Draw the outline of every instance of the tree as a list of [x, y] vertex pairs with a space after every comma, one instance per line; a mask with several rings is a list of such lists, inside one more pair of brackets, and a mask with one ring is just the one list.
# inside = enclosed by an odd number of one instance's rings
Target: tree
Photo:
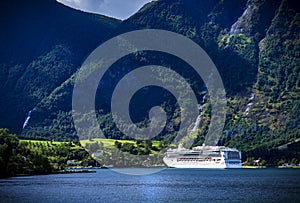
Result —
[[115, 141], [115, 145], [119, 150], [122, 146], [122, 143], [121, 143], [117, 141]]
[[17, 136], [9, 133], [8, 129], [0, 129], [0, 177], [6, 177], [12, 174], [11, 173], [9, 170], [9, 162], [12, 156], [14, 155], [19, 143]]

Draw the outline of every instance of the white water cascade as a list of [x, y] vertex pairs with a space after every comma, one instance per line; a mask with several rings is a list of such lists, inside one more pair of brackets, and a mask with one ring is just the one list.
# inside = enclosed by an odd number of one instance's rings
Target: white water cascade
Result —
[[31, 116], [31, 113], [36, 110], [36, 106], [31, 110], [29, 111], [27, 116], [23, 125], [23, 129], [27, 126]]
[[199, 127], [201, 120], [203, 107], [201, 105], [199, 108], [199, 115], [198, 115], [194, 124], [194, 127], [192, 129], [189, 134], [191, 134], [195, 132], [196, 132]]
[[196, 132], [199, 126], [201, 119], [202, 113], [201, 113], [198, 115], [193, 128], [190, 133], [192, 133]]
[[248, 115], [251, 108], [253, 104], [252, 102], [255, 96], [255, 94], [253, 93], [251, 93], [249, 98], [248, 99], [247, 107], [244, 113], [246, 116]]
[[[206, 96], [207, 91], [203, 91], [202, 93], [201, 91], [201, 95], [204, 95], [202, 99], [202, 103], [200, 104], [198, 105], [200, 105], [199, 110], [199, 115], [198, 115], [194, 124], [194, 126], [190, 132], [189, 134], [191, 134], [195, 132], [196, 132], [199, 127], [201, 120], [203, 108], [201, 104], [203, 104], [206, 102], [204, 101]], [[211, 78], [212, 74], [211, 72], [210, 76]]]

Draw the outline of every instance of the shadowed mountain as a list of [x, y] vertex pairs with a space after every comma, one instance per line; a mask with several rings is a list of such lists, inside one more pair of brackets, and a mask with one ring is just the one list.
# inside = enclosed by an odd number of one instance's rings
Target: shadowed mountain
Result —
[[[28, 111], [38, 104], [37, 108], [30, 114], [31, 118], [26, 127], [20, 134], [24, 137], [62, 140], [77, 137], [72, 121], [71, 110], [71, 98], [75, 72], [88, 54], [102, 42], [118, 33], [147, 28], [169, 30], [186, 36], [201, 46], [209, 55], [220, 72], [227, 94], [228, 107], [225, 128], [219, 144], [237, 147], [247, 155], [274, 161], [282, 160], [285, 155], [272, 153], [275, 148], [300, 137], [299, 125], [300, 85], [299, 61], [300, 17], [297, 1], [291, 0], [214, 0], [210, 1], [190, 0], [159, 0], [147, 4], [134, 15], [121, 23], [117, 20], [73, 10], [53, 1], [35, 2], [34, 6], [22, 1], [10, 1], [5, 4], [1, 17], [1, 24], [5, 29], [0, 35], [2, 39], [0, 64], [1, 68], [0, 83], [5, 88], [1, 90], [1, 114], [0, 126], [9, 128], [20, 133]], [[123, 138], [124, 136], [115, 126], [111, 118], [109, 102], [112, 91], [119, 79], [136, 67], [157, 63], [173, 68], [186, 78], [191, 79], [196, 77], [192, 71], [184, 71], [189, 66], [178, 59], [162, 54], [145, 57], [146, 52], [128, 56], [121, 62], [114, 64], [111, 71], [115, 70], [118, 74], [107, 75], [103, 93], [97, 95], [99, 125], [108, 137]], [[198, 130], [192, 134], [196, 145], [202, 144], [210, 121], [210, 110], [209, 99], [203, 99], [203, 93], [206, 89], [202, 82], [192, 84], [199, 101], [204, 101], [201, 122]], [[151, 102], [168, 108], [168, 102], [173, 102], [172, 98], [161, 92], [161, 97], [170, 99], [166, 104], [158, 99], [149, 97], [151, 90], [142, 90], [137, 97], [134, 121], [144, 121], [140, 118], [147, 116], [142, 113], [149, 108]], [[176, 130], [176, 126], [170, 126], [156, 139], [170, 139]], [[172, 109], [176, 121], [181, 114]], [[91, 136], [93, 131], [91, 126]]]
[[0, 48], [0, 74], [1, 96], [0, 103], [1, 107], [0, 112], [0, 126], [8, 128], [14, 132], [20, 132], [28, 111], [32, 109], [38, 103], [71, 76], [80, 66], [85, 57], [102, 42], [107, 39], [108, 34], [112, 32], [120, 22], [117, 20], [102, 16], [89, 14], [79, 11], [74, 10], [59, 3], [54, 0], [28, 0], [30, 1], [5, 0], [0, 3], [1, 7], [0, 22], [2, 29], [0, 36], [1, 41]]

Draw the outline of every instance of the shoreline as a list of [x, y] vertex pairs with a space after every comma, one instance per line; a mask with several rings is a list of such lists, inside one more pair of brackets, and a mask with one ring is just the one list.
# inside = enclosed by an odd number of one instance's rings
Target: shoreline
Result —
[[268, 169], [272, 168], [279, 169], [300, 169], [300, 166], [255, 166], [243, 165], [242, 168], [245, 169], [260, 169], [264, 168], [262, 169], [268, 168]]
[[67, 169], [69, 170], [56, 171], [58, 172], [50, 173], [51, 174], [63, 174], [78, 173], [96, 173], [96, 170], [86, 169]]
[[300, 169], [300, 166], [279, 166], [276, 168], [283, 169], [287, 169], [285, 168], [294, 169]]
[[256, 166], [246, 165], [242, 165], [242, 169], [257, 169], [266, 168], [270, 168], [272, 167], [262, 166]]
[[[98, 168], [94, 168], [90, 169], [91, 168], [83, 169], [69, 169], [65, 170], [57, 171], [51, 173], [45, 174], [15, 174], [14, 176], [2, 177], [0, 179], [3, 179], [15, 177], [36, 176], [43, 175], [48, 175], [63, 174], [82, 173], [95, 173], [97, 172], [96, 169], [112, 169], [114, 168], [106, 167], [96, 167]], [[278, 166], [274, 167], [260, 166], [247, 166], [243, 165], [241, 169], [279, 169], [300, 169], [300, 166]], [[152, 167], [147, 167], [148, 169]], [[152, 168], [156, 168], [158, 167], [154, 167]]]
[[[2, 177], [0, 179], [4, 179], [9, 178], [18, 177], [35, 176], [46, 175], [63, 174], [80, 173], [96, 173], [96, 170], [86, 169], [72, 169], [70, 170], [65, 170], [57, 171], [49, 173], [41, 174], [15, 174], [14, 176]], [[100, 167], [99, 169], [101, 169]]]

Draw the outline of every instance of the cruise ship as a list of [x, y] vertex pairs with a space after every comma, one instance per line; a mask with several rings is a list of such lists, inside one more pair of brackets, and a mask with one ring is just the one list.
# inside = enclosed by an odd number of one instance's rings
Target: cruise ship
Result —
[[241, 152], [234, 148], [230, 148], [222, 146], [198, 146], [194, 147], [190, 150], [183, 147], [180, 143], [177, 149], [168, 149], [163, 159], [164, 163], [169, 167], [176, 168], [216, 168], [221, 169], [238, 168], [242, 168], [241, 156]]

